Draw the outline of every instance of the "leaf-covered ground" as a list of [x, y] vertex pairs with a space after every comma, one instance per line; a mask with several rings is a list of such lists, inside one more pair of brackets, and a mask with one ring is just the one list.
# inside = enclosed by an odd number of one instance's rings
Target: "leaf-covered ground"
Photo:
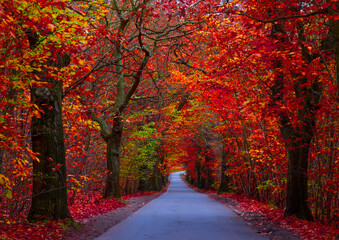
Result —
[[[284, 239], [285, 234], [289, 235], [289, 239], [321, 240], [333, 240], [339, 233], [339, 229], [334, 227], [321, 224], [316, 222], [312, 222], [298, 219], [294, 217], [284, 217], [283, 210], [274, 208], [268, 205], [247, 197], [230, 193], [226, 193], [219, 195], [214, 191], [202, 191], [208, 194], [212, 198], [232, 207], [238, 215], [255, 227], [260, 232], [267, 235], [271, 239]], [[59, 221], [34, 223], [28, 223], [22, 215], [15, 218], [9, 218], [7, 213], [1, 213], [0, 217], [0, 239], [23, 239], [27, 240], [46, 239], [58, 239], [63, 237], [67, 223], [64, 221]], [[69, 197], [70, 205], [69, 209], [74, 220], [77, 221], [90, 218], [125, 206], [125, 203], [116, 199], [102, 199], [99, 192], [91, 192], [87, 194], [79, 191], [74, 197], [71, 193]], [[144, 196], [154, 194], [154, 192], [140, 193], [122, 196], [123, 201], [131, 198]], [[282, 228], [290, 231], [290, 233], [281, 233], [271, 224], [273, 223]]]
[[[279, 239], [285, 239], [294, 240], [298, 239], [311, 240], [336, 240], [339, 235], [339, 229], [334, 226], [339, 226], [339, 221], [330, 226], [316, 222], [313, 222], [299, 219], [293, 216], [284, 216], [284, 211], [271, 205], [263, 203], [243, 195], [232, 193], [226, 193], [218, 194], [217, 191], [211, 190], [201, 190], [185, 181], [187, 185], [196, 191], [207, 194], [211, 198], [224, 204], [231, 208], [243, 219], [247, 222], [260, 233], [265, 235], [270, 239], [274, 240]], [[185, 177], [183, 177], [184, 181]]]
[[[236, 213], [249, 223], [261, 233], [266, 235], [271, 239], [294, 239], [317, 240], [334, 240], [339, 234], [339, 229], [333, 226], [324, 225], [317, 222], [313, 222], [299, 219], [293, 216], [289, 217], [284, 216], [284, 211], [269, 205], [250, 198], [232, 193], [224, 193], [218, 195], [216, 191], [202, 191], [209, 195], [210, 197], [223, 203], [233, 208]], [[283, 232], [275, 227], [290, 230], [291, 233]], [[274, 227], [271, 223], [276, 225]]]
[[86, 219], [76, 221], [81, 224], [81, 228], [75, 227], [77, 226], [71, 228], [66, 231], [64, 236], [60, 240], [75, 240], [73, 239], [82, 240], [93, 240], [104, 233], [110, 228], [114, 226], [122, 221], [149, 202], [158, 197], [163, 193], [167, 191], [166, 187], [163, 191], [159, 192], [149, 195], [145, 195], [131, 198], [126, 200], [127, 204], [126, 206], [121, 208]]
[[[8, 212], [0, 212], [0, 239], [11, 239], [40, 240], [59, 239], [64, 235], [67, 223], [66, 221], [39, 222], [37, 223], [28, 223], [24, 215], [10, 218]], [[120, 208], [126, 205], [123, 201], [118, 200], [114, 198], [110, 199], [102, 199], [100, 192], [90, 192], [86, 194], [83, 192], [78, 192], [74, 195], [69, 193], [69, 208], [71, 215], [75, 221], [85, 219]], [[122, 196], [122, 200], [126, 200], [134, 197], [138, 197], [152, 194], [155, 192], [148, 192], [146, 193], [140, 193]]]

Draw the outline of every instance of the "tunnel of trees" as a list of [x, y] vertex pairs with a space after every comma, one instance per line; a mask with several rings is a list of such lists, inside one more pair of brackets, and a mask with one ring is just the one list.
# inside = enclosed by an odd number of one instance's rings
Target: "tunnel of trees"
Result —
[[337, 1], [255, 0], [239, 1], [112, 0], [84, 1], [61, 0], [57, 1], [4, 0], [0, 4], [0, 207], [0, 216], [9, 217], [23, 215], [30, 221], [49, 219], [72, 219], [69, 211], [70, 197], [78, 193], [99, 192], [103, 198], [119, 198], [123, 195], [151, 191], [159, 191], [166, 185], [169, 172], [174, 166], [182, 166], [186, 171], [186, 181], [202, 189], [243, 194], [282, 209], [288, 214], [304, 219], [337, 224], [338, 216], [339, 82], [338, 78], [339, 46], [339, 5]]

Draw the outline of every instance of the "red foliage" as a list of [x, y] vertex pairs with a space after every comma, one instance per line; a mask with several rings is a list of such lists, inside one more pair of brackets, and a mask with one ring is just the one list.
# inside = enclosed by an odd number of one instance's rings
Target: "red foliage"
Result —
[[122, 198], [123, 200], [127, 200], [131, 198], [144, 196], [149, 195], [156, 193], [156, 191], [152, 191], [148, 192], [140, 192], [132, 194], [123, 195]]
[[0, 239], [23, 239], [27, 240], [44, 239], [48, 240], [57, 239], [63, 235], [64, 231], [63, 224], [64, 226], [64, 221], [54, 221], [45, 223], [41, 222], [33, 224], [34, 223], [28, 223], [24, 217], [19, 217], [15, 219], [0, 220]]
[[[102, 194], [98, 191], [92, 191], [87, 194], [81, 192], [77, 192], [73, 197], [70, 193], [69, 202], [70, 202], [74, 199], [73, 204], [69, 206], [70, 213], [74, 220], [78, 220], [93, 217], [97, 215], [111, 211], [118, 208], [124, 207], [126, 204], [119, 200], [115, 198], [107, 199], [102, 199]], [[156, 192], [141, 192], [122, 196], [122, 200], [126, 200], [134, 197], [138, 197], [148, 195], [155, 193]]]
[[334, 239], [339, 233], [339, 229], [326, 225], [321, 224], [317, 222], [313, 222], [305, 220], [302, 220], [292, 216], [288, 217], [284, 217], [284, 211], [281, 209], [275, 209], [267, 204], [258, 201], [242, 195], [238, 195], [233, 193], [224, 193], [222, 195], [238, 203], [237, 208], [244, 212], [256, 212], [261, 214], [265, 216], [269, 220], [280, 224], [281, 227], [287, 229], [294, 231], [298, 233], [302, 239], [309, 240], [315, 240], [313, 239], [321, 240], [325, 240]]
[[[258, 213], [265, 217], [269, 221], [274, 222], [279, 224], [282, 228], [294, 231], [294, 232], [298, 233], [301, 238], [307, 240], [332, 240], [336, 238], [339, 234], [339, 229], [335, 227], [336, 223], [331, 226], [322, 224], [318, 222], [315, 222], [299, 219], [293, 216], [284, 216], [284, 210], [272, 206], [248, 197], [244, 195], [241, 195], [233, 193], [223, 193], [218, 195], [223, 196], [237, 203], [236, 208], [242, 212], [247, 212]], [[188, 185], [192, 188], [201, 192], [216, 195], [218, 191], [210, 190], [205, 190], [199, 189], [192, 185]]]
[[87, 194], [83, 192], [78, 192], [74, 195], [70, 194], [69, 198], [69, 202], [71, 202], [73, 197], [74, 200], [72, 205], [69, 204], [69, 210], [74, 220], [86, 219], [100, 214], [108, 212], [121, 207], [125, 206], [126, 204], [114, 198], [108, 199], [103, 199], [101, 193], [97, 191], [92, 191]]
[[[24, 215], [14, 218], [10, 218], [8, 214], [0, 212], [0, 239], [18, 239], [33, 240], [40, 239], [47, 240], [58, 239], [62, 237], [64, 233], [65, 220], [59, 221], [28, 223]], [[92, 191], [88, 193], [78, 192], [69, 194], [68, 198], [69, 204], [69, 210], [74, 220], [86, 219], [104, 213], [111, 211], [118, 208], [124, 207], [126, 204], [119, 200], [114, 198], [108, 199], [103, 199], [102, 194], [98, 191]], [[154, 194], [156, 192], [140, 192], [138, 193], [121, 196], [124, 201], [131, 198]]]

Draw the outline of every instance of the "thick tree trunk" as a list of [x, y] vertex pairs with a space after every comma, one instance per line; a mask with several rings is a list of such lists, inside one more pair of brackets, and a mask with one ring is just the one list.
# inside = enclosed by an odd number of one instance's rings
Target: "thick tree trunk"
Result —
[[[42, 110], [40, 118], [33, 117], [31, 125], [31, 134], [32, 148], [33, 152], [38, 153], [39, 161], [33, 161], [33, 179], [32, 202], [27, 219], [30, 221], [49, 219], [62, 219], [71, 218], [68, 208], [67, 199], [66, 170], [65, 150], [62, 117], [62, 99], [63, 95], [62, 82], [56, 81], [45, 76], [44, 72], [38, 74], [42, 82], [47, 82], [51, 84], [51, 87], [32, 87], [31, 92], [31, 102], [35, 104]], [[50, 60], [47, 64], [60, 68], [67, 66], [70, 62], [70, 58], [68, 54], [61, 55], [57, 54], [57, 62]], [[29, 45], [32, 50], [36, 48], [39, 41], [39, 35], [31, 29], [27, 29], [26, 33], [29, 43]]]
[[31, 127], [32, 150], [38, 154], [39, 161], [33, 161], [33, 191], [32, 202], [28, 217], [29, 221], [48, 219], [60, 219], [71, 218], [68, 208], [67, 201], [66, 170], [64, 137], [62, 121], [62, 82], [56, 82], [52, 88], [45, 87], [41, 88], [32, 88], [31, 95], [32, 102], [39, 106], [43, 111], [40, 118], [33, 117]]
[[113, 121], [112, 133], [105, 139], [107, 143], [107, 163], [108, 175], [107, 175], [105, 188], [103, 198], [110, 198], [114, 197], [119, 198], [121, 197], [120, 184], [120, 178], [119, 180], [120, 172], [120, 151], [123, 127], [120, 117], [115, 117]]
[[[287, 194], [286, 201], [286, 206], [285, 215], [294, 215], [299, 218], [313, 220], [313, 217], [307, 202], [308, 196], [308, 158], [311, 141], [314, 135], [315, 119], [315, 110], [321, 95], [321, 86], [315, 79], [310, 88], [304, 86], [308, 79], [295, 75], [294, 90], [296, 97], [304, 100], [299, 107], [297, 119], [298, 119], [298, 126], [293, 127], [289, 116], [280, 109], [276, 109], [279, 113], [280, 119], [281, 133], [285, 141], [288, 158]], [[282, 103], [284, 100], [284, 77], [282, 73], [278, 73], [274, 85], [271, 87], [273, 104], [277, 107], [276, 103]], [[282, 24], [274, 24], [272, 30], [272, 37], [284, 43], [287, 40], [283, 37], [279, 37], [279, 33], [284, 37], [284, 30]], [[302, 53], [303, 57], [306, 62], [311, 62], [312, 60], [305, 47], [301, 44]], [[298, 37], [301, 42], [305, 41], [303, 34], [303, 26], [298, 24]], [[282, 59], [277, 59], [273, 64], [274, 69], [280, 69], [283, 65]]]
[[298, 118], [301, 122], [299, 127], [292, 128], [289, 118], [285, 115], [281, 114], [281, 133], [286, 142], [286, 147], [288, 155], [288, 164], [287, 187], [286, 209], [285, 212], [286, 215], [294, 215], [297, 217], [302, 219], [313, 220], [313, 217], [307, 202], [308, 196], [308, 161], [310, 145], [312, 139], [314, 135], [315, 116], [313, 111], [309, 112], [307, 108], [304, 104], [303, 109], [299, 110]]
[[[297, 217], [302, 219], [313, 220], [313, 217], [307, 203], [308, 195], [308, 160], [310, 145], [312, 139], [314, 135], [315, 116], [313, 106], [308, 100], [309, 99], [305, 91], [302, 95], [308, 104], [303, 104], [300, 108], [298, 115], [299, 125], [301, 126], [293, 127], [289, 117], [283, 113], [280, 113], [281, 133], [285, 140], [286, 148], [288, 155], [288, 165], [287, 188], [286, 206], [285, 215], [294, 215]], [[299, 95], [298, 91], [296, 95]]]
[[303, 77], [295, 86], [295, 93], [297, 97], [305, 99], [299, 108], [297, 117], [298, 119], [298, 126], [293, 127], [289, 118], [283, 113], [280, 114], [281, 130], [282, 135], [285, 140], [288, 156], [288, 165], [287, 188], [286, 208], [285, 213], [287, 215], [294, 215], [299, 218], [310, 220], [314, 220], [307, 202], [308, 196], [308, 162], [310, 146], [312, 140], [314, 136], [316, 118], [315, 111], [321, 95], [321, 88], [319, 83], [315, 80], [312, 84], [311, 89], [304, 87], [300, 87], [307, 81]]
[[288, 161], [287, 191], [286, 207], [285, 215], [295, 215], [296, 217], [309, 220], [313, 220], [313, 217], [307, 203], [308, 195], [308, 159], [309, 145], [310, 141], [303, 141], [303, 142], [290, 145], [288, 144]]

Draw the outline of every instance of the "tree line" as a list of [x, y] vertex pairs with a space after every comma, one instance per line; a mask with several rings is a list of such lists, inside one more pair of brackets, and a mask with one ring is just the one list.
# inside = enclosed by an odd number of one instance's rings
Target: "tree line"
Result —
[[338, 150], [338, 3], [330, 1], [319, 2], [309, 1], [226, 1], [129, 1], [63, 1], [3, 1], [0, 6], [1, 40], [0, 69], [1, 73], [0, 150], [0, 204], [14, 215], [26, 210], [29, 221], [70, 218], [66, 192], [100, 190], [104, 198], [120, 198], [122, 194], [140, 191], [160, 190], [167, 182], [167, 175], [171, 167], [182, 164], [187, 169], [187, 180], [200, 188], [239, 192], [285, 209], [286, 214], [312, 220], [335, 222], [337, 218]]

